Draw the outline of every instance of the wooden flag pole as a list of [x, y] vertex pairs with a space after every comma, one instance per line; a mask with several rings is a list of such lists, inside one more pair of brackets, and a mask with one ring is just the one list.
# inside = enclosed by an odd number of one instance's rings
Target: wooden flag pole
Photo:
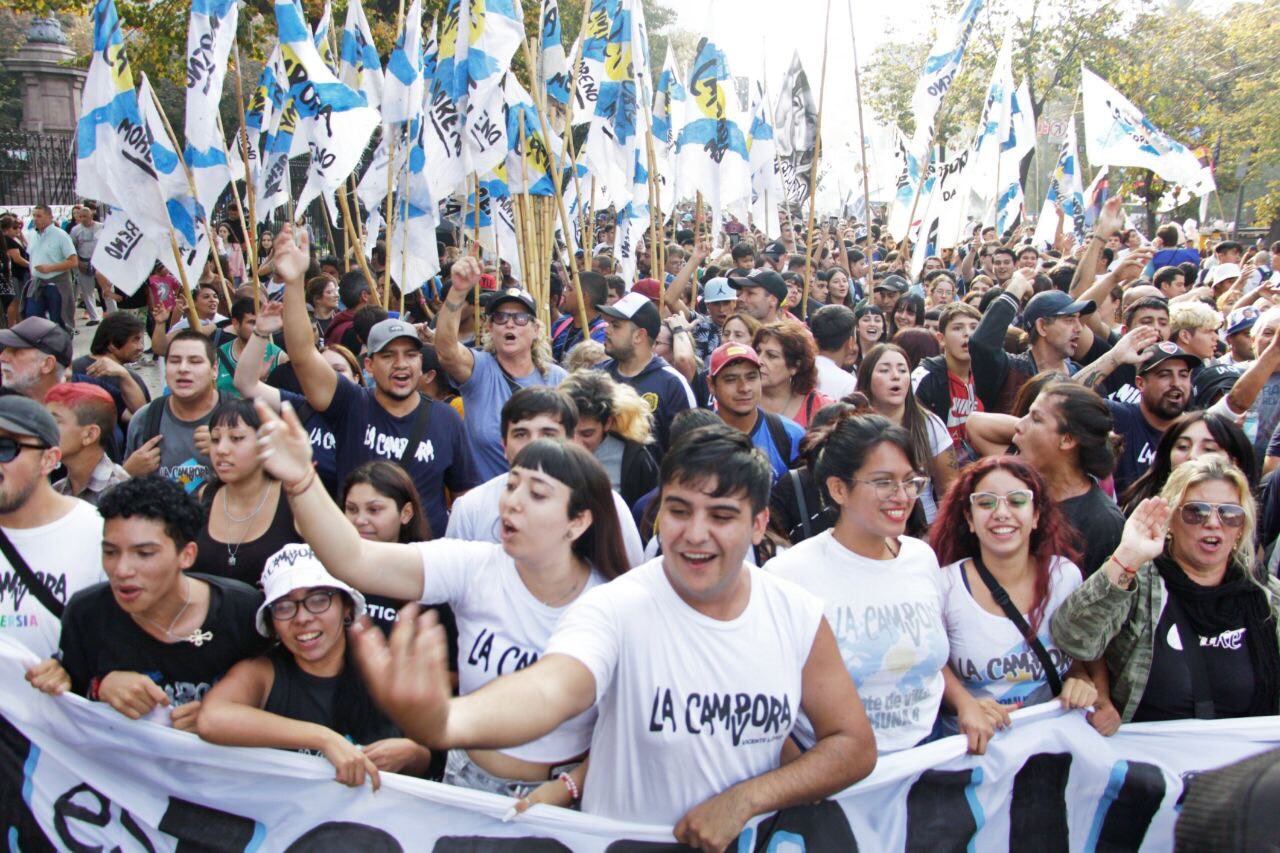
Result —
[[383, 307], [390, 308], [390, 266], [389, 249], [393, 234], [395, 209], [394, 202], [395, 174], [395, 152], [398, 135], [393, 128], [388, 128], [387, 194], [385, 204], [385, 228], [386, 238], [384, 256], [383, 285], [382, 297], [380, 301]]
[[[696, 251], [702, 235], [702, 223], [704, 212], [704, 203], [702, 191], [697, 191], [695, 196], [694, 235], [694, 246]], [[689, 310], [696, 315], [698, 292], [698, 270], [694, 269], [690, 284], [690, 300], [688, 304]]]
[[[238, 194], [233, 191], [241, 217], [242, 235], [245, 239], [245, 259], [248, 264], [254, 288], [255, 313], [260, 309], [261, 293], [261, 286], [258, 274], [257, 257], [258, 253], [255, 198], [256, 192], [249, 165], [249, 146], [247, 124], [247, 116], [244, 99], [241, 72], [241, 63], [238, 50], [238, 43], [233, 39], [233, 51], [236, 75], [237, 106], [241, 123], [240, 140], [241, 156], [245, 171], [245, 189], [248, 207], [248, 219], [240, 207]], [[226, 137], [219, 115], [218, 119], [220, 132]]]
[[337, 196], [348, 238], [354, 241], [357, 261], [376, 297], [377, 291], [377, 278], [373, 271], [368, 267], [363, 248], [363, 244], [355, 230], [347, 199], [345, 193], [339, 192]]
[[874, 265], [871, 260], [872, 249], [871, 244], [871, 212], [869, 190], [869, 166], [867, 156], [867, 147], [863, 121], [862, 93], [854, 24], [852, 0], [848, 0], [848, 9], [852, 47], [859, 132], [860, 136], [863, 167], [864, 206], [865, 228], [868, 242], [866, 254], [867, 271], [867, 282], [863, 292], [869, 296], [874, 290]]
[[825, 85], [829, 40], [828, 36], [831, 7], [831, 0], [827, 0], [824, 25], [824, 44], [821, 73], [818, 110], [816, 124], [814, 154], [811, 166], [809, 193], [809, 207], [806, 242], [805, 276], [801, 304], [802, 317], [807, 320], [812, 266], [815, 247], [816, 186], [822, 146], [822, 125], [825, 95]]
[[[242, 225], [245, 225], [245, 210], [232, 180], [231, 195]], [[256, 292], [258, 283], [256, 265], [252, 263], [257, 254], [246, 250], [245, 255], [246, 260], [253, 268], [252, 277], [255, 287], [255, 314], [258, 307], [258, 296]], [[226, 139], [225, 130], [220, 115], [214, 115], [222, 138]], [[246, 171], [245, 184], [247, 193], [251, 192], [251, 182], [249, 178], [247, 162], [245, 166]], [[240, 146], [247, 151], [247, 143], [242, 137]], [[239, 136], [245, 137], [246, 133], [242, 127]], [[246, 155], [242, 151], [242, 159], [247, 159]], [[248, 237], [247, 230], [242, 236]], [[252, 204], [252, 196], [249, 203]]]

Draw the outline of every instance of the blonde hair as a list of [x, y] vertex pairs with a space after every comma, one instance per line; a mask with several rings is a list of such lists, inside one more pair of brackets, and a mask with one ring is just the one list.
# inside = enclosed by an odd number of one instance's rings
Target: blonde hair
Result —
[[[548, 367], [554, 363], [550, 342], [544, 332], [542, 322], [535, 317], [534, 321], [535, 335], [531, 350], [531, 356], [534, 367], [539, 373], [545, 373]], [[479, 334], [484, 351], [496, 356], [496, 345], [491, 333], [491, 322], [487, 317]]]
[[1169, 340], [1176, 342], [1178, 334], [1183, 330], [1192, 331], [1203, 329], [1218, 329], [1221, 325], [1223, 320], [1222, 315], [1202, 302], [1192, 300], [1170, 304]]
[[625, 440], [647, 445], [652, 439], [653, 416], [649, 405], [631, 385], [614, 381], [606, 372], [590, 369], [573, 371], [558, 388], [573, 398], [581, 416], [598, 420], [611, 433]]
[[573, 346], [566, 355], [564, 361], [564, 368], [571, 372], [592, 368], [606, 359], [607, 355], [602, 344], [592, 339], [586, 339]]
[[1255, 561], [1254, 546], [1254, 532], [1256, 528], [1256, 506], [1246, 476], [1223, 455], [1215, 453], [1182, 464], [1172, 471], [1160, 495], [1175, 512], [1184, 504], [1186, 492], [1192, 487], [1202, 483], [1219, 481], [1230, 483], [1235, 487], [1245, 514], [1245, 522], [1239, 532], [1239, 538], [1232, 554], [1241, 564], [1247, 576], [1266, 591], [1253, 570]]

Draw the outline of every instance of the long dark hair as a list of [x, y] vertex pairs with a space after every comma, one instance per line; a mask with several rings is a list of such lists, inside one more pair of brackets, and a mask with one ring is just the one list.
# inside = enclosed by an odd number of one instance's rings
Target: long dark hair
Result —
[[891, 329], [890, 338], [898, 332], [896, 318], [899, 311], [905, 308], [914, 313], [916, 326], [922, 326], [926, 309], [924, 297], [911, 293], [904, 293], [897, 300], [890, 315], [887, 320], [887, 325]]
[[971, 496], [982, 479], [994, 471], [1003, 470], [1025, 484], [1034, 494], [1034, 509], [1039, 515], [1038, 523], [1031, 533], [1028, 554], [1034, 559], [1036, 568], [1035, 591], [1035, 605], [1030, 615], [1030, 624], [1032, 636], [1038, 632], [1044, 609], [1049, 597], [1050, 575], [1053, 558], [1060, 556], [1077, 562], [1081, 557], [1073, 544], [1074, 532], [1054, 500], [1049, 497], [1047, 485], [1041, 475], [1024, 460], [1013, 456], [991, 456], [978, 460], [963, 468], [941, 502], [931, 535], [931, 544], [942, 566], [981, 554], [981, 544], [976, 534], [969, 526]]
[[358, 467], [350, 472], [343, 483], [339, 504], [343, 505], [351, 489], [357, 484], [365, 484], [384, 497], [393, 501], [398, 513], [407, 503], [414, 509], [409, 523], [401, 524], [398, 542], [403, 543], [427, 541], [433, 538], [429, 523], [416, 487], [407, 472], [397, 464], [384, 460], [373, 460]]
[[[901, 426], [908, 432], [914, 450], [913, 457], [916, 470], [924, 470], [918, 466], [929, 464], [934, 459], [929, 436], [928, 415], [916, 398], [908, 376], [902, 422]], [[895, 344], [879, 344], [871, 350], [859, 366], [857, 374], [857, 388], [874, 404], [871, 388], [871, 378], [878, 363], [887, 353], [894, 352], [900, 354], [910, 369], [911, 360], [909, 354], [901, 347]]]
[[901, 450], [914, 470], [919, 471], [920, 467], [910, 435], [904, 428], [877, 414], [861, 414], [845, 410], [825, 426], [815, 430], [809, 452], [816, 453], [812, 467], [814, 477], [825, 501], [832, 502], [826, 483], [831, 476], [847, 482], [852, 480], [865, 463], [868, 456], [881, 444], [888, 443]]
[[1129, 488], [1120, 498], [1127, 517], [1145, 498], [1160, 494], [1172, 471], [1171, 454], [1177, 442], [1193, 424], [1203, 422], [1215, 441], [1236, 467], [1244, 473], [1252, 489], [1257, 489], [1257, 461], [1253, 447], [1240, 427], [1224, 416], [1203, 411], [1186, 412], [1171, 423], [1160, 439], [1152, 464]]
[[585, 511], [591, 511], [592, 521], [591, 527], [573, 542], [572, 549], [575, 554], [592, 565], [606, 578], [611, 580], [630, 568], [622, 537], [609, 477], [595, 456], [575, 444], [549, 439], [537, 439], [522, 449], [511, 466], [540, 471], [569, 487], [568, 517], [573, 518]]

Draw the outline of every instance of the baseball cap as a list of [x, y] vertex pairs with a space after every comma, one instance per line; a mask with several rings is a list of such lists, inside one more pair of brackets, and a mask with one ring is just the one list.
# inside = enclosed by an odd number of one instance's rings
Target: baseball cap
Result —
[[1249, 306], [1232, 311], [1228, 316], [1227, 327], [1224, 335], [1229, 336], [1251, 329], [1256, 323], [1261, 313], [1258, 309], [1252, 306]]
[[736, 289], [747, 287], [759, 287], [776, 297], [780, 304], [786, 299], [788, 292], [786, 283], [778, 273], [764, 268], [752, 270], [747, 276], [735, 276], [728, 279], [730, 286]]
[[71, 335], [62, 327], [43, 317], [29, 317], [6, 329], [0, 330], [0, 348], [35, 348], [47, 354], [54, 356], [63, 367], [70, 366], [73, 358], [73, 347]]
[[758, 355], [753, 348], [744, 344], [735, 342], [726, 342], [717, 347], [712, 353], [709, 359], [708, 375], [714, 377], [731, 363], [746, 360], [759, 367], [760, 362]]
[[1096, 304], [1089, 300], [1074, 300], [1069, 294], [1056, 290], [1050, 290], [1034, 295], [1027, 304], [1023, 314], [1026, 327], [1031, 328], [1037, 319], [1047, 319], [1078, 314], [1085, 315], [1093, 313], [1096, 309]]
[[42, 405], [27, 397], [15, 394], [0, 397], [0, 428], [15, 435], [36, 437], [47, 447], [57, 447], [60, 442], [60, 431], [52, 416]]
[[411, 338], [419, 347], [421, 343], [417, 331], [413, 325], [399, 319], [386, 319], [375, 324], [370, 330], [367, 341], [367, 351], [370, 356], [381, 351], [393, 341], [399, 338]]
[[640, 293], [650, 300], [657, 301], [660, 297], [661, 284], [655, 279], [651, 278], [646, 278], [635, 282], [632, 288], [631, 292], [636, 293]]
[[1207, 409], [1228, 393], [1244, 371], [1237, 365], [1220, 364], [1209, 366], [1197, 373], [1192, 383], [1192, 407], [1199, 409]]
[[761, 255], [772, 259], [780, 258], [787, 254], [785, 245], [778, 241], [769, 244], [762, 250]]
[[532, 314], [536, 315], [536, 304], [532, 296], [527, 292], [519, 288], [511, 287], [494, 293], [486, 305], [485, 310], [487, 315], [492, 316], [497, 310], [498, 306], [504, 303], [513, 301], [518, 302], [522, 305]]
[[1227, 281], [1231, 281], [1240, 276], [1241, 268], [1239, 265], [1232, 263], [1222, 263], [1213, 267], [1208, 276], [1210, 284], [1218, 284]]
[[657, 308], [653, 301], [642, 293], [633, 290], [611, 305], [596, 305], [597, 310], [603, 315], [632, 322], [648, 333], [651, 340], [656, 340], [661, 326], [661, 318]]
[[907, 292], [910, 287], [909, 282], [901, 276], [894, 274], [886, 277], [875, 282], [874, 291], [885, 290], [901, 294]]
[[703, 291], [703, 300], [707, 303], [713, 303], [729, 301], [736, 301], [738, 297], [736, 290], [731, 286], [727, 277], [713, 277], [705, 283]]
[[1138, 375], [1142, 375], [1169, 360], [1183, 360], [1191, 370], [1203, 365], [1202, 359], [1182, 349], [1172, 342], [1164, 341], [1153, 346], [1145, 359], [1139, 366], [1137, 371]]
[[295, 590], [320, 587], [340, 590], [352, 600], [353, 606], [352, 620], [364, 615], [366, 608], [365, 598], [360, 592], [334, 577], [328, 572], [309, 546], [302, 544], [289, 544], [274, 554], [266, 561], [260, 581], [264, 592], [264, 600], [258, 609], [255, 620], [256, 628], [261, 635], [270, 637], [268, 625], [271, 605]]

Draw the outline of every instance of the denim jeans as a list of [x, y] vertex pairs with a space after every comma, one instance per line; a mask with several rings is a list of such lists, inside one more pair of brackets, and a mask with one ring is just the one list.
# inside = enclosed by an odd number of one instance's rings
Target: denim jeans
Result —
[[62, 314], [62, 296], [55, 280], [43, 280], [30, 283], [30, 292], [23, 307], [23, 317], [39, 316], [46, 318], [59, 325], [64, 325]]
[[453, 749], [449, 751], [443, 778], [445, 784], [507, 796], [517, 799], [523, 798], [542, 783], [506, 779], [490, 774], [472, 762], [464, 749]]

